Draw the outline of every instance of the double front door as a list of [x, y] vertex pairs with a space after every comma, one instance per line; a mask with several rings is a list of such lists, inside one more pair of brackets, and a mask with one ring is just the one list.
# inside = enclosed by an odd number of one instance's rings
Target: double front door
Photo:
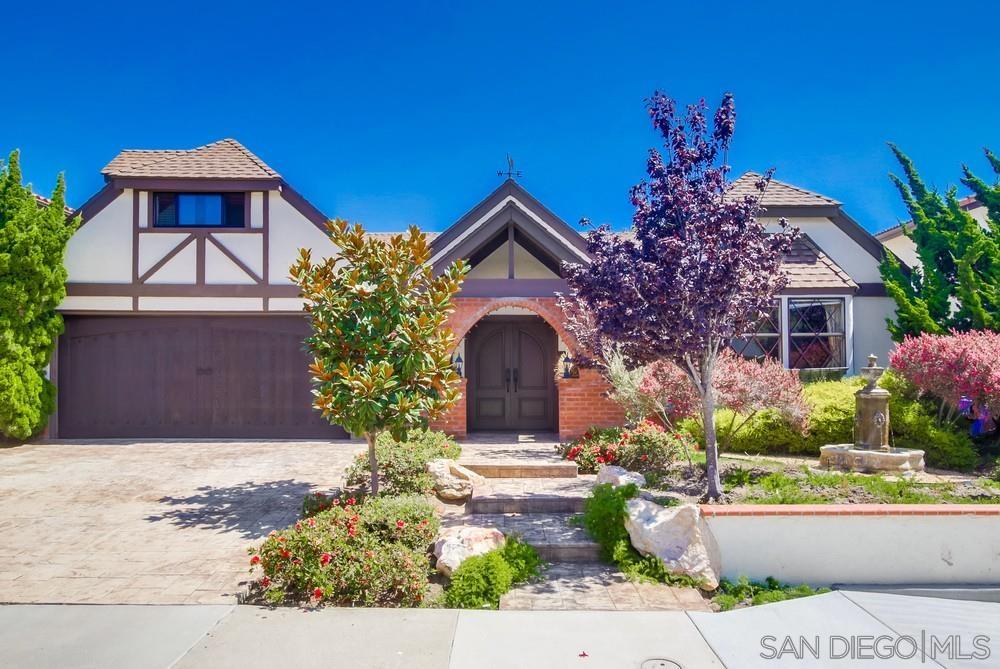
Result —
[[466, 341], [468, 392], [467, 405], [469, 430], [555, 430], [556, 400], [554, 369], [558, 353], [557, 333], [539, 317], [486, 317], [470, 332]]

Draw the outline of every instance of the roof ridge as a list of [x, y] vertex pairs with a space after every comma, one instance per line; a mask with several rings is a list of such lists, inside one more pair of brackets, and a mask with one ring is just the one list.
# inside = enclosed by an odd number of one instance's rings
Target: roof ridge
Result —
[[280, 176], [277, 172], [256, 155], [234, 138], [225, 138], [212, 144], [229, 143], [242, 153], [253, 162], [264, 172], [271, 176], [276, 177]]

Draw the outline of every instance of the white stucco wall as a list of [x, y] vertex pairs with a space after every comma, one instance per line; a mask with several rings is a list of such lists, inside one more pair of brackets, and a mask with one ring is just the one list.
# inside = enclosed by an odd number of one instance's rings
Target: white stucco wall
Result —
[[144, 311], [187, 311], [210, 312], [252, 312], [263, 311], [263, 298], [227, 298], [205, 297], [139, 297], [139, 310]]
[[910, 267], [918, 267], [920, 263], [917, 256], [916, 247], [913, 241], [909, 238], [902, 234], [883, 242], [884, 246], [898, 257], [903, 262]]
[[118, 197], [77, 230], [68, 243], [65, 262], [69, 282], [130, 283], [132, 278], [132, 232], [133, 190], [125, 189]]
[[853, 301], [854, 341], [854, 359], [856, 368], [867, 364], [867, 356], [873, 353], [878, 356], [880, 365], [886, 366], [889, 353], [895, 346], [886, 326], [886, 319], [894, 317], [896, 304], [893, 299], [888, 297], [855, 297]]
[[[514, 253], [514, 270], [515, 278], [522, 279], [551, 279], [560, 277], [540, 262], [519, 244], [515, 244]], [[471, 270], [466, 277], [471, 279], [508, 278], [508, 246], [505, 244], [493, 252]]]
[[280, 193], [271, 190], [269, 204], [269, 283], [283, 285], [291, 284], [289, 269], [298, 258], [300, 248], [311, 248], [313, 252], [312, 259], [314, 263], [334, 253], [336, 249], [325, 233], [307, 219], [283, 199]]
[[793, 516], [719, 516], [706, 519], [720, 549], [723, 576], [732, 579], [745, 575], [754, 580], [772, 576], [784, 582], [823, 585], [838, 583], [863, 584], [1000, 584], [1000, 516], [870, 515]]

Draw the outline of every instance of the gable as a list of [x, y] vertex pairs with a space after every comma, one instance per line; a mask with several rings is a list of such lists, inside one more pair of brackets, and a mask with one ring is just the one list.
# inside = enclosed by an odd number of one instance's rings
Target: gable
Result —
[[509, 242], [515, 243], [515, 253], [520, 249], [557, 274], [559, 262], [589, 263], [585, 240], [581, 235], [545, 207], [513, 180], [508, 180], [496, 190], [431, 242], [432, 257], [431, 264], [440, 271], [458, 259], [469, 259], [475, 264], [486, 259]]

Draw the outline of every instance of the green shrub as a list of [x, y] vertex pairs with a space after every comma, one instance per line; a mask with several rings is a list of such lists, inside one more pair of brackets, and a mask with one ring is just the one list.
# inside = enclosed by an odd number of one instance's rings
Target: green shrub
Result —
[[766, 578], [763, 582], [750, 581], [746, 576], [742, 576], [735, 582], [722, 578], [717, 594], [713, 597], [713, 601], [723, 611], [730, 610], [741, 604], [751, 606], [804, 597], [829, 592], [829, 588], [822, 588], [814, 589], [808, 585], [804, 584], [793, 586], [782, 583], [771, 577]]
[[535, 549], [515, 536], [510, 536], [502, 547], [481, 555], [468, 558], [452, 573], [451, 582], [444, 595], [444, 604], [449, 607], [470, 609], [489, 608], [498, 609], [500, 598], [514, 585], [536, 578], [539, 574], [542, 563]]
[[[429, 430], [411, 430], [405, 442], [397, 442], [387, 433], [382, 433], [376, 443], [376, 451], [379, 467], [381, 494], [393, 495], [429, 492], [433, 487], [433, 480], [426, 471], [426, 462], [439, 458], [458, 459], [462, 449], [448, 436], [443, 433]], [[364, 485], [369, 479], [367, 452], [358, 455], [347, 471], [347, 485]]]
[[414, 606], [420, 604], [426, 593], [429, 573], [428, 547], [436, 531], [437, 522], [431, 505], [423, 500], [411, 498], [370, 499], [361, 504], [346, 501], [279, 532], [272, 532], [259, 547], [250, 549], [251, 571], [259, 568], [264, 574], [255, 584], [265, 600], [271, 603], [313, 601], [345, 606]]
[[362, 502], [366, 496], [366, 492], [364, 488], [348, 490], [335, 489], [329, 492], [316, 492], [307, 494], [303, 499], [300, 513], [303, 518], [312, 517], [337, 505], [343, 505], [349, 500], [353, 500], [352, 504]]
[[510, 566], [514, 584], [526, 582], [538, 576], [543, 563], [536, 550], [516, 536], [509, 536], [500, 551], [505, 562]]
[[615, 564], [628, 577], [634, 580], [652, 581], [674, 585], [698, 587], [700, 582], [685, 575], [675, 575], [668, 571], [661, 560], [654, 556], [643, 556], [632, 546], [625, 524], [627, 513], [627, 501], [638, 495], [638, 488], [633, 484], [617, 487], [605, 483], [594, 487], [590, 496], [585, 502], [582, 524], [589, 534], [600, 546], [602, 559]]
[[445, 593], [444, 601], [446, 606], [453, 608], [477, 609], [482, 608], [497, 608], [502, 595], [509, 591], [513, 584], [513, 571], [498, 549], [484, 554], [467, 558], [452, 574], [450, 584]]
[[963, 471], [969, 471], [977, 465], [979, 456], [974, 443], [968, 433], [956, 426], [937, 424], [937, 407], [929, 400], [919, 398], [916, 389], [900, 375], [890, 370], [882, 378], [880, 385], [891, 393], [889, 408], [890, 422], [894, 447], [924, 450], [926, 465], [933, 467]]
[[855, 394], [864, 384], [863, 380], [857, 377], [850, 377], [839, 381], [821, 381], [805, 385], [805, 398], [810, 407], [808, 435], [804, 439], [800, 450], [791, 451], [818, 455], [821, 445], [853, 443], [853, 436], [855, 409]]

